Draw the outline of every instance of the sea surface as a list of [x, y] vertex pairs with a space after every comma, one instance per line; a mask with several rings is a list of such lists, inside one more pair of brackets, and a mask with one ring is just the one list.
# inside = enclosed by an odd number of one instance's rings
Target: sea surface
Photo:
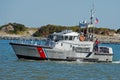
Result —
[[57, 61], [43, 61], [25, 60], [18, 60], [14, 52], [9, 44], [9, 40], [0, 40], [0, 80], [120, 80], [120, 45], [118, 44], [100, 44], [104, 46], [108, 46], [112, 47], [114, 52], [113, 63], [87, 63], [75, 62]]

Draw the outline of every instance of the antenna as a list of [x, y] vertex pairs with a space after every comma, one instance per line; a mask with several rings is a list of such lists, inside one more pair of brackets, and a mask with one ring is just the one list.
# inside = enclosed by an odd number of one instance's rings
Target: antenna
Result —
[[[89, 28], [89, 30], [91, 34], [91, 36], [90, 40], [94, 40], [94, 28], [92, 27], [96, 27], [94, 25], [94, 19], [95, 9], [94, 0], [93, 0], [92, 7], [90, 11], [90, 23], [89, 23], [92, 28]], [[90, 34], [87, 35], [89, 35], [90, 37]]]
[[94, 15], [95, 13], [94, 3], [93, 1], [92, 8], [90, 11], [91, 15], [90, 20], [90, 24], [93, 24]]

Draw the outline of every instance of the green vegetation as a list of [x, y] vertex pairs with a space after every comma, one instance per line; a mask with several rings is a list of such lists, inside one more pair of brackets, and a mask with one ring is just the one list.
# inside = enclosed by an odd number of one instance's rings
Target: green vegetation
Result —
[[[52, 25], [48, 24], [48, 25], [40, 27], [38, 30], [39, 31], [36, 31], [33, 35], [33, 36], [38, 37], [40, 36], [45, 37], [50, 34], [55, 32], [59, 32], [63, 30], [68, 29], [75, 31], [75, 32], [84, 31], [84, 28], [80, 28], [79, 26], [66, 26]], [[112, 33], [116, 33], [116, 31], [112, 29], [104, 28], [92, 28], [91, 27], [90, 32], [94, 32], [95, 34], [106, 35], [112, 35]]]
[[[63, 30], [68, 29], [72, 30], [76, 32], [82, 31], [86, 30], [83, 28], [78, 27], [80, 26], [65, 26], [55, 25], [47, 24], [49, 25], [42, 26], [39, 28], [29, 28], [22, 24], [16, 23], [8, 23], [8, 24], [1, 26], [0, 27], [0, 31], [5, 32], [8, 34], [15, 34], [19, 35], [19, 34], [24, 36], [24, 34], [29, 35], [31, 35], [35, 37], [44, 37], [48, 36], [48, 35], [53, 33], [56, 32], [61, 32]], [[91, 31], [89, 32], [94, 32], [95, 34], [104, 35], [113, 35], [115, 33], [120, 33], [120, 29], [116, 30], [107, 28], [100, 28], [94, 27], [96, 28], [92, 28], [88, 29]]]
[[120, 29], [118, 29], [117, 32], [118, 33], [120, 34]]
[[22, 32], [27, 30], [27, 26], [26, 28], [23, 24], [15, 23], [11, 23], [4, 25], [0, 27], [0, 30], [3, 30], [8, 33], [13, 34], [18, 34]]
[[13, 26], [14, 30], [10, 32], [13, 33], [18, 34], [18, 33], [26, 30], [28, 28], [24, 26], [24, 25], [16, 23], [12, 23], [14, 24], [10, 24]]
[[74, 26], [68, 27], [70, 26], [64, 26], [54, 25], [48, 24], [48, 25], [40, 27], [38, 30], [39, 31], [37, 31], [32, 35], [36, 37], [42, 36], [43, 37], [49, 36], [48, 35], [53, 33], [56, 32], [61, 32], [61, 31], [66, 29], [70, 29], [74, 31], [78, 31], [79, 29], [79, 27], [78, 26]]
[[95, 34], [108, 35], [112, 35], [110, 34], [115, 33], [117, 32], [113, 29], [103, 28], [95, 28], [94, 33], [95, 31]]

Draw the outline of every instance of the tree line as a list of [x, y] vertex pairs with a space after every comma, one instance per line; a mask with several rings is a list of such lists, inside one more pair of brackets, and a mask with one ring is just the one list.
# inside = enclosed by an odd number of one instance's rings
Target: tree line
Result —
[[[74, 26], [65, 26], [57, 25], [47, 24], [49, 25], [42, 26], [39, 28], [38, 29], [35, 33], [34, 32], [32, 36], [37, 37], [44, 37], [48, 36], [48, 35], [53, 33], [56, 32], [61, 32], [61, 31], [66, 29], [71, 30], [77, 32], [84, 31], [84, 28], [80, 28], [78, 25]], [[7, 33], [14, 34], [20, 34], [18, 33], [26, 31], [29, 27], [26, 27], [25, 25], [17, 23], [8, 23], [8, 24], [0, 26], [0, 30], [4, 29], [2, 28], [9, 29], [5, 31], [7, 31]], [[119, 33], [120, 35], [120, 29], [116, 30], [107, 28], [100, 28], [94, 27], [89, 29], [90, 31], [88, 32], [94, 32], [95, 34], [106, 35], [110, 35], [115, 33]], [[11, 28], [6, 26], [8, 26], [11, 25], [13, 29], [12, 30], [8, 28]]]
[[[82, 31], [82, 33], [85, 29], [86, 28], [81, 28], [78, 26], [65, 26], [55, 25], [47, 24], [49, 25], [42, 26], [37, 30], [39, 31], [37, 31], [32, 35], [36, 37], [42, 36], [40, 37], [45, 37], [49, 35], [50, 34], [54, 33], [55, 32], [61, 32], [62, 30], [69, 29], [73, 31], [78, 32]], [[105, 28], [100, 28], [94, 27], [89, 29], [90, 31], [88, 32], [92, 32], [96, 34], [105, 35], [110, 35], [114, 33], [120, 33], [120, 29], [117, 30], [117, 31], [113, 29]]]

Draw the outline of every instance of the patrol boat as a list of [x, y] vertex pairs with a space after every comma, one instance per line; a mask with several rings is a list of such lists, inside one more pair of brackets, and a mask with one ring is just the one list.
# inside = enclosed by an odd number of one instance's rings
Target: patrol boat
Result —
[[24, 58], [22, 59], [27, 59], [44, 60], [56, 60], [73, 61], [91, 62], [112, 62], [113, 55], [113, 51], [111, 47], [99, 46], [96, 43], [94, 39], [94, 34], [90, 32], [89, 32], [90, 27], [93, 26], [93, 17], [92, 13], [93, 12], [91, 9], [91, 21], [90, 23], [86, 23], [85, 21], [82, 23], [80, 23], [80, 26], [84, 26], [86, 27], [84, 31], [86, 32], [79, 31], [81, 32], [77, 33], [79, 32], [74, 32], [71, 30], [65, 30], [61, 32], [55, 32], [47, 37], [48, 38], [39, 42], [39, 41], [32, 43], [27, 43], [21, 42], [23, 43], [14, 42], [10, 42], [10, 44], [12, 47], [16, 55], [19, 59]]
[[95, 44], [96, 46], [95, 40], [94, 42], [93, 37], [94, 36], [90, 37], [90, 34], [86, 36], [82, 33], [74, 32], [71, 30], [65, 30], [63, 31], [58, 33], [54, 32], [54, 33], [49, 35], [47, 39], [41, 41], [44, 41], [42, 42], [37, 41], [39, 42], [34, 42], [34, 44], [27, 43], [21, 42], [23, 43], [14, 42], [10, 42], [10, 44], [12, 47], [17, 57], [21, 59], [22, 58], [27, 59], [44, 60], [56, 60], [73, 61], [78, 61], [76, 60], [91, 62], [112, 62], [113, 54], [112, 48], [110, 47], [100, 46], [96, 47]]

